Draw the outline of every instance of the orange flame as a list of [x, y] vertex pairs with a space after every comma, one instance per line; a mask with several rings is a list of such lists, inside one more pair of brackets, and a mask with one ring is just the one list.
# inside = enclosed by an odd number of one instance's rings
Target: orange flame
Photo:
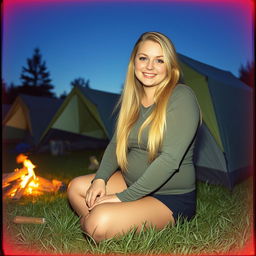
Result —
[[[34, 170], [34, 169], [36, 166], [27, 158], [29, 157], [23, 154], [19, 154], [16, 159], [16, 162], [19, 163], [23, 163], [23, 167], [27, 169], [28, 170], [28, 174], [21, 177], [22, 180], [19, 187], [24, 188], [26, 187], [24, 194], [31, 194], [33, 193], [33, 189], [35, 189], [39, 187], [39, 182], [38, 184], [36, 176]], [[29, 184], [26, 183], [30, 182], [29, 183]], [[32, 176], [32, 181], [31, 179]], [[37, 194], [39, 193], [34, 193]]]
[[51, 181], [41, 177], [35, 175], [34, 169], [36, 166], [30, 161], [26, 155], [22, 154], [19, 154], [16, 159], [17, 163], [23, 163], [23, 168], [14, 170], [14, 173], [8, 174], [5, 177], [4, 184], [3, 188], [7, 187], [6, 191], [5, 196], [10, 196], [14, 199], [20, 199], [24, 195], [41, 195], [47, 192], [56, 192], [60, 189], [63, 184], [61, 181], [54, 179]]

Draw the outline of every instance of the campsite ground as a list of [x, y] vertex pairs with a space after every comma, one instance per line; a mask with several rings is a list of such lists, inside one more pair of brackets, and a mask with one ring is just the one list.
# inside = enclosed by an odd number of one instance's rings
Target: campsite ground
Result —
[[[161, 231], [150, 229], [138, 234], [133, 231], [124, 236], [102, 242], [96, 246], [93, 240], [83, 234], [79, 226], [79, 220], [69, 206], [65, 192], [59, 192], [55, 194], [48, 194], [38, 197], [34, 196], [22, 198], [16, 202], [9, 199], [4, 201], [3, 219], [4, 229], [4, 241], [5, 251], [17, 255], [22, 255], [22, 252], [29, 253], [53, 255], [64, 254], [108, 254], [112, 253], [121, 254], [171, 254], [176, 255], [185, 254], [214, 255], [218, 254], [223, 255], [228, 253], [232, 255], [240, 250], [240, 255], [253, 255], [253, 244], [249, 243], [251, 241], [253, 217], [252, 207], [253, 185], [251, 177], [235, 187], [232, 193], [225, 188], [198, 182], [197, 216], [190, 222], [179, 223], [174, 227], [170, 226]], [[29, 157], [36, 166], [35, 171], [36, 175], [49, 179], [59, 179], [67, 184], [74, 177], [88, 173], [89, 157], [93, 155], [100, 159], [103, 151], [79, 151], [61, 156], [52, 156], [46, 153], [32, 154]], [[29, 224], [13, 224], [12, 219], [18, 215], [46, 218], [46, 224], [41, 225]], [[16, 154], [4, 153], [3, 158], [3, 172], [10, 172], [19, 167], [15, 161]]]

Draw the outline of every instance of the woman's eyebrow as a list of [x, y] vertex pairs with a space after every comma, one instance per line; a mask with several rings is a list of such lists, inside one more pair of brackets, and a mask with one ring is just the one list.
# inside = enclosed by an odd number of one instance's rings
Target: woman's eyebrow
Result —
[[[138, 55], [142, 55], [149, 56], [147, 54], [143, 53], [138, 53]], [[165, 56], [161, 55], [159, 56], [155, 56], [156, 58], [163, 57]]]

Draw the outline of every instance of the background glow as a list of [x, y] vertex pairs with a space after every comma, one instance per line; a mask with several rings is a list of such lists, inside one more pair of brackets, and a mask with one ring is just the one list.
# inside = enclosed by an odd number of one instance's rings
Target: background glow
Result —
[[3, 67], [2, 72], [4, 81], [8, 84], [12, 82], [16, 85], [20, 84], [21, 67], [26, 65], [26, 59], [32, 56], [35, 47], [39, 47], [51, 75], [52, 80], [57, 96], [64, 91], [69, 92], [71, 88], [70, 83], [75, 78], [82, 77], [90, 80], [91, 88], [114, 92], [120, 92], [122, 84], [125, 78], [126, 70], [130, 54], [134, 44], [141, 33], [148, 31], [159, 31], [170, 37], [179, 53], [222, 69], [227, 70], [238, 76], [238, 70], [241, 64], [245, 64], [253, 59], [253, 1], [248, 0], [240, 1], [231, 0], [223, 1], [195, 1], [191, 0], [173, 1], [120, 1], [46, 0], [5, 0], [3, 4], [3, 48], [2, 61]]

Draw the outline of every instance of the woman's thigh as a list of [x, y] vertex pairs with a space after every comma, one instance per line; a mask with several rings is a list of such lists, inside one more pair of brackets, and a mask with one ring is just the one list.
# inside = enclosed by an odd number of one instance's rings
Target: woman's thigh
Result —
[[[69, 186], [68, 191], [73, 194], [74, 193], [79, 195], [80, 196], [85, 197], [87, 191], [91, 184], [91, 182], [94, 178], [96, 174], [87, 174], [89, 175], [80, 176], [75, 178], [70, 182]], [[116, 171], [109, 179], [106, 185], [106, 194], [112, 194], [116, 193], [121, 192], [127, 188], [127, 186], [124, 179], [122, 174], [121, 171]]]
[[132, 228], [137, 228], [137, 231], [140, 231], [143, 225], [155, 227], [157, 229], [161, 229], [171, 222], [174, 223], [174, 221], [171, 210], [161, 202], [158, 199], [148, 196], [141, 199], [134, 201], [130, 202], [112, 203], [104, 203], [95, 207], [90, 213], [87, 218], [84, 224], [84, 228], [86, 232], [90, 234], [96, 241], [102, 241], [100, 240], [111, 238], [119, 234], [125, 233]]

